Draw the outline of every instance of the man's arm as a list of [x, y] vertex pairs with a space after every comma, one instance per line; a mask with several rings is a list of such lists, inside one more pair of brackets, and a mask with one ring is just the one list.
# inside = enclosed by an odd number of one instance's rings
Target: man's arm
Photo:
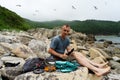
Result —
[[48, 53], [49, 53], [60, 58], [65, 59], [68, 57], [66, 54], [62, 54], [55, 51], [54, 49], [50, 48], [49, 47]]

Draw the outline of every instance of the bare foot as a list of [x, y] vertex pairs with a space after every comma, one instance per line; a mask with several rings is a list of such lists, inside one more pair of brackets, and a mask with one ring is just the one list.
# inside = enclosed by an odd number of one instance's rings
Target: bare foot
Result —
[[104, 68], [108, 63], [107, 61], [106, 63], [100, 64], [96, 67], [100, 68]]
[[105, 68], [101, 69], [101, 68], [96, 72], [94, 73], [98, 76], [101, 76], [106, 74], [110, 72], [110, 67]]

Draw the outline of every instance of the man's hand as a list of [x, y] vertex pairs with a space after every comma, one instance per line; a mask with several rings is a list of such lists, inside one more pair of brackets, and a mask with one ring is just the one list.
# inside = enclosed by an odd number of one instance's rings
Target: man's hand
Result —
[[49, 53], [61, 58], [62, 59], [67, 59], [68, 55], [65, 54], [67, 53], [62, 54], [55, 51], [54, 49], [50, 48], [48, 51]]
[[69, 55], [74, 51], [74, 48], [72, 48], [71, 51], [70, 51], [66, 54]]
[[64, 54], [60, 54], [60, 58], [65, 59], [69, 58], [68, 57], [68, 54], [67, 56], [65, 52]]

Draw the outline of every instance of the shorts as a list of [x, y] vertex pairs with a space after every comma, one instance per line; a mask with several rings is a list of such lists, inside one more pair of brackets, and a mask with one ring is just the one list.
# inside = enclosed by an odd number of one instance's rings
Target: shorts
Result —
[[74, 57], [70, 55], [69, 55], [67, 59], [63, 59], [52, 55], [46, 59], [49, 61], [52, 61], [50, 60], [55, 61], [70, 61], [74, 60]]

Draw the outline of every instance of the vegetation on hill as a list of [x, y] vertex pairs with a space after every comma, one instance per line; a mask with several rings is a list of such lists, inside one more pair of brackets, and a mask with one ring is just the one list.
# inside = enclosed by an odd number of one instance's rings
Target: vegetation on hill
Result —
[[106, 35], [118, 34], [120, 31], [120, 22], [107, 21], [93, 20], [87, 20], [85, 21], [79, 22], [75, 24], [72, 24], [75, 22], [71, 23], [71, 26], [73, 26], [73, 29], [77, 31], [84, 32], [88, 34], [104, 34], [102, 35], [108, 34]]
[[42, 28], [51, 28], [58, 27], [65, 24], [69, 24], [73, 30], [77, 31], [78, 32], [82, 32], [88, 34], [94, 34], [103, 35], [101, 34], [106, 35], [111, 35], [120, 33], [120, 21], [118, 22], [109, 21], [91, 20], [81, 21], [77, 20], [73, 21], [67, 21], [57, 20], [53, 21], [39, 22], [35, 22], [27, 20], [27, 21], [31, 26], [35, 27], [39, 28], [37, 27]]
[[30, 26], [25, 20], [15, 13], [1, 6], [0, 7], [0, 30], [8, 29], [11, 30], [15, 29], [16, 30], [27, 30], [31, 28]]

